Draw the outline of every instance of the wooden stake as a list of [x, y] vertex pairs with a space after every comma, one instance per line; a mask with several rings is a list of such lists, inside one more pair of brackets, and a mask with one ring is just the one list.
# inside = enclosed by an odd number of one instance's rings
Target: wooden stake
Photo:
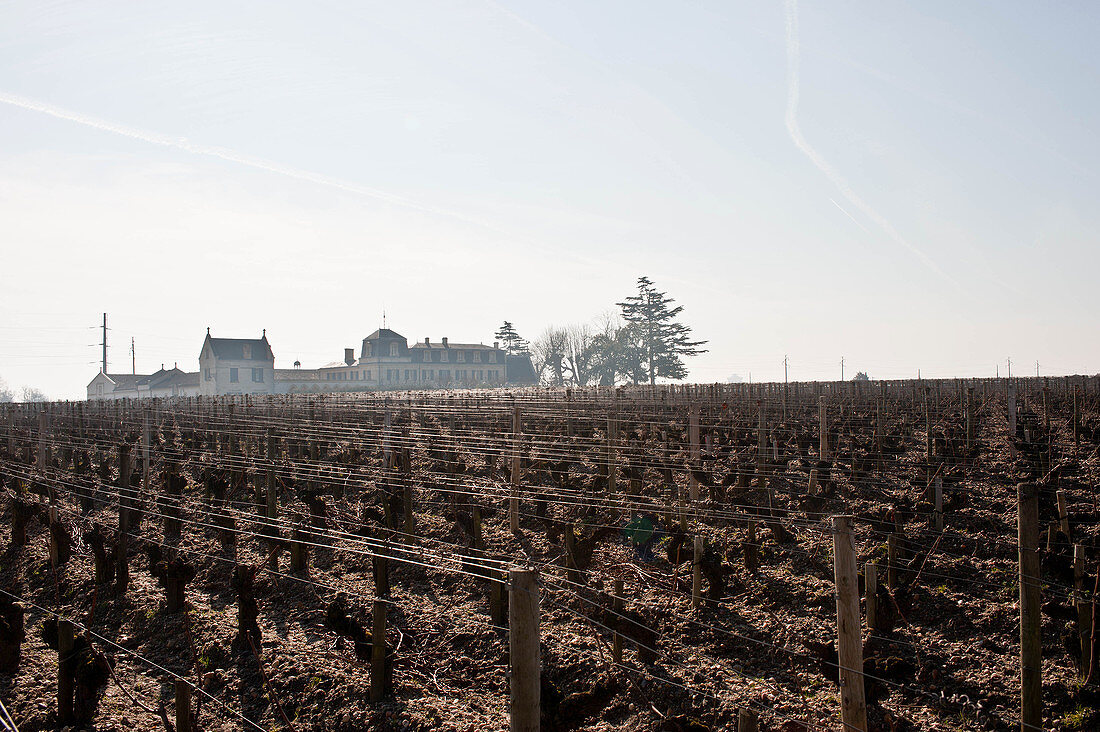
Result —
[[1019, 483], [1018, 490], [1019, 594], [1020, 598], [1021, 674], [1021, 732], [1040, 729], [1042, 724], [1041, 657], [1041, 597], [1040, 562], [1038, 553], [1039, 531], [1038, 504], [1038, 485], [1028, 483]]
[[756, 711], [746, 708], [741, 708], [738, 712], [738, 717], [737, 732], [758, 732], [759, 728], [758, 715]]
[[865, 563], [865, 593], [866, 621], [867, 629], [870, 631], [877, 629], [878, 610], [877, 587], [877, 564], [872, 562]]
[[[623, 610], [623, 581], [620, 579], [615, 579], [613, 587], [613, 603], [612, 608], [614, 615], [614, 622], [617, 627], [619, 618]], [[622, 664], [622, 636], [618, 631], [614, 631], [612, 641], [612, 659], [615, 664]]]
[[379, 702], [388, 696], [386, 668], [387, 664], [385, 639], [386, 633], [386, 620], [387, 604], [385, 600], [377, 599], [373, 601], [372, 654], [370, 673], [371, 680], [370, 687], [370, 701]]
[[300, 525], [296, 525], [292, 528], [291, 535], [290, 553], [291, 559], [291, 571], [295, 573], [309, 574], [309, 546], [303, 542], [303, 532]]
[[703, 547], [703, 537], [697, 534], [694, 538], [694, 553], [693, 568], [692, 591], [692, 610], [698, 609], [701, 601], [702, 569]]
[[388, 571], [388, 561], [386, 557], [376, 554], [372, 559], [372, 565], [375, 588], [375, 594], [382, 597], [388, 597], [390, 593], [390, 585]]
[[59, 618], [57, 627], [58, 631], [57, 707], [59, 721], [63, 726], [72, 723], [74, 714], [74, 684], [73, 671], [74, 663], [72, 658], [75, 642], [73, 625], [71, 621]]
[[827, 405], [826, 398], [823, 394], [819, 399], [819, 460], [828, 460], [828, 436]]
[[510, 732], [538, 732], [540, 728], [540, 624], [539, 595], [536, 570], [513, 568], [510, 573], [509, 618], [509, 651], [511, 672], [510, 681]]
[[[521, 465], [520, 440], [522, 425], [521, 409], [516, 405], [513, 409], [513, 425], [512, 429], [513, 437], [511, 469], [511, 481], [513, 493], [518, 493], [520, 481]], [[518, 534], [520, 529], [519, 520], [519, 498], [517, 494], [509, 501], [509, 521], [510, 529], [513, 534]]]
[[186, 681], [175, 681], [175, 716], [176, 732], [190, 732], [191, 728], [191, 686]]
[[943, 491], [942, 476], [938, 475], [934, 479], [934, 511], [933, 515], [935, 532], [943, 532], [944, 520], [942, 504], [943, 502]]
[[1065, 492], [1062, 490], [1056, 490], [1056, 498], [1060, 528], [1067, 541], [1072, 542], [1072, 538], [1070, 532], [1069, 518], [1067, 509]]
[[1084, 576], [1085, 563], [1084, 546], [1080, 544], [1074, 544], [1074, 569], [1076, 604], [1078, 615], [1078, 627], [1081, 653], [1080, 674], [1082, 678], [1087, 678], [1092, 658], [1092, 604], [1085, 599]]
[[833, 516], [834, 569], [836, 588], [839, 670], [842, 721], [846, 729], [867, 732], [867, 719], [864, 687], [861, 626], [859, 604], [857, 568], [854, 541], [849, 516]]
[[892, 533], [888, 535], [887, 544], [888, 554], [887, 577], [887, 584], [889, 589], [893, 590], [897, 588], [898, 580], [898, 546], [897, 548], [898, 537], [897, 533]]
[[[699, 421], [700, 417], [698, 409], [693, 407], [689, 414], [689, 455], [691, 470], [700, 469]], [[689, 471], [688, 483], [689, 491], [689, 498], [693, 503], [699, 499], [699, 482], [693, 472]]]
[[129, 582], [128, 553], [128, 535], [130, 528], [129, 494], [130, 486], [130, 445], [122, 444], [118, 449], [120, 474], [119, 481], [119, 532], [117, 546], [116, 588], [120, 594], [125, 593]]

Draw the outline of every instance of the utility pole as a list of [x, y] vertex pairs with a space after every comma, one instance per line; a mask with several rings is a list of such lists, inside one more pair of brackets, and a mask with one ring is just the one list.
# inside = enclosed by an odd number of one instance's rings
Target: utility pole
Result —
[[845, 361], [844, 357], [842, 357], [840, 362], [841, 370], [841, 381], [844, 381], [844, 369]]
[[1007, 360], [1008, 372], [1008, 378], [1011, 378], [1011, 360], [1010, 356]]
[[1036, 367], [1036, 377], [1039, 377], [1040, 373], [1039, 369], [1040, 365], [1038, 359], [1035, 363]]
[[997, 364], [996, 367], [995, 371], [996, 373], [996, 378], [999, 379], [999, 364]]
[[107, 313], [103, 313], [103, 322], [102, 329], [103, 333], [102, 348], [102, 372], [106, 375], [108, 366], [107, 361]]
[[133, 336], [131, 339], [132, 371], [132, 375], [136, 375], [136, 363], [135, 340]]

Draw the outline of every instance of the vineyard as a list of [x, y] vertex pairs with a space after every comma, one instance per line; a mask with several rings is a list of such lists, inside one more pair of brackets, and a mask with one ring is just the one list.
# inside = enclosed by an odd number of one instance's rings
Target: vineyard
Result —
[[0, 698], [3, 729], [294, 730], [816, 730], [1099, 729], [1100, 673], [1093, 630], [1100, 554], [1096, 488], [1100, 477], [1100, 377], [457, 391], [0, 405]]

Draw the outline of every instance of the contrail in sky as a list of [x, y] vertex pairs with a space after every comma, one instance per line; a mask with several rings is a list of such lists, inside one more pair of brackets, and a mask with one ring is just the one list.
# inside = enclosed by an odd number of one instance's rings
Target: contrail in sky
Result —
[[799, 97], [799, 41], [797, 0], [786, 0], [787, 85], [786, 127], [793, 142], [836, 187], [847, 201], [877, 225], [894, 241], [909, 251], [931, 270], [958, 286], [958, 282], [944, 271], [921, 250], [907, 240], [880, 214], [854, 192], [843, 177], [806, 141], [799, 127], [797, 116]]
[[460, 214], [430, 207], [402, 197], [308, 171], [245, 155], [220, 147], [195, 144], [184, 138], [178, 138], [117, 124], [24, 97], [0, 92], [0, 102], [148, 143], [222, 160], [308, 182], [338, 189], [346, 192], [429, 213], [435, 215], [457, 218], [479, 226], [486, 226], [483, 222], [473, 221]]
[[525, 241], [529, 249], [537, 251], [554, 258], [568, 256], [587, 265], [611, 267], [613, 263], [597, 259], [587, 254], [569, 253], [531, 241], [529, 237], [512, 232], [490, 221], [474, 218], [459, 212], [425, 205], [410, 199], [309, 171], [246, 155], [221, 147], [196, 144], [187, 140], [114, 123], [36, 100], [0, 91], [0, 103], [36, 112], [147, 143], [231, 162], [255, 169], [335, 189], [440, 217], [448, 218], [503, 235], [511, 240]]

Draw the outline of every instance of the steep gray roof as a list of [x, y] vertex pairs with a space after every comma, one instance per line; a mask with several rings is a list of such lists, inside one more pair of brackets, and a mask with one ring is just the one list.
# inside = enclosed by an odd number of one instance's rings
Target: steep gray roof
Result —
[[142, 383], [142, 379], [148, 379], [152, 375], [132, 374], [115, 374], [107, 373], [107, 377], [115, 383], [115, 390], [127, 390], [136, 389], [138, 383]]
[[208, 335], [206, 340], [210, 345], [215, 356], [220, 359], [244, 360], [244, 345], [251, 345], [251, 360], [258, 361], [267, 361], [273, 359], [273, 353], [265, 336], [260, 339], [249, 339], [215, 338]]
[[407, 340], [405, 337], [389, 329], [378, 329], [364, 339], [365, 340], [376, 340], [382, 338], [395, 338], [403, 340]]
[[148, 385], [150, 389], [171, 387], [172, 386], [197, 386], [199, 382], [199, 376], [197, 372], [193, 373], [187, 373], [177, 368], [167, 370], [163, 369], [137, 382], [142, 385]]

